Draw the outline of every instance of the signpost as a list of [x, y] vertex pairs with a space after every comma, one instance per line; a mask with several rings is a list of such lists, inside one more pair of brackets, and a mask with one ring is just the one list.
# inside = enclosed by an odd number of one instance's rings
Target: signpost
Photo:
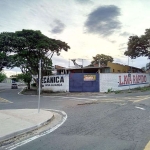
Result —
[[41, 60], [40, 58], [39, 65], [39, 93], [38, 106], [38, 114], [40, 111], [40, 101], [41, 87]]
[[[131, 77], [131, 73], [128, 73], [128, 77], [132, 78]], [[130, 91], [130, 81], [129, 83], [129, 93]]]

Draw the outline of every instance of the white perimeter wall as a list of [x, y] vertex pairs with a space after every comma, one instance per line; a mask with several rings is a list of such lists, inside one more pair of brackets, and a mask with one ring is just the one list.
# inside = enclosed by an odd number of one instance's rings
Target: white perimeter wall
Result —
[[128, 73], [101, 73], [100, 76], [100, 80], [99, 84], [100, 88], [100, 92], [107, 92], [109, 88], [110, 89], [113, 88], [111, 89], [115, 91], [120, 90], [130, 89], [129, 88], [129, 84], [131, 89], [132, 88], [148, 86], [150, 82], [150, 78], [149, 74], [139, 73], [133, 73], [132, 72], [131, 77], [132, 78], [128, 77]]
[[42, 86], [42, 91], [46, 91], [61, 92], [65, 92], [69, 91], [69, 75], [55, 75], [53, 76], [43, 76], [42, 84], [43, 88]]

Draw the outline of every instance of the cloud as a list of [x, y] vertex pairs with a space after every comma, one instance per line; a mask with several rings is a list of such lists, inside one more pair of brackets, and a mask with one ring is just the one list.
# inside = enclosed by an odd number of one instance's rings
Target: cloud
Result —
[[51, 32], [55, 34], [62, 33], [65, 28], [65, 24], [61, 22], [61, 21], [56, 19], [54, 22], [55, 25], [51, 31]]
[[118, 45], [120, 46], [118, 47], [124, 47], [122, 46], [126, 45], [126, 43], [122, 43]]
[[8, 76], [6, 77], [10, 77], [12, 75], [20, 74], [21, 72], [22, 71], [18, 68], [16, 67], [12, 69], [8, 69], [4, 68], [4, 73]]
[[119, 50], [122, 51], [127, 50], [127, 47], [120, 47]]
[[94, 3], [90, 0], [74, 0], [77, 2], [81, 4], [86, 4], [91, 3], [89, 4]]
[[68, 67], [69, 65], [69, 60], [66, 59], [61, 56], [57, 56], [55, 53], [54, 56], [53, 55], [52, 60], [53, 66], [56, 65], [57, 65], [64, 67]]
[[96, 9], [89, 14], [87, 19], [85, 23], [85, 26], [87, 30], [87, 32], [95, 34], [98, 34], [105, 37], [106, 36], [108, 36], [114, 33], [116, 30], [121, 28], [121, 24], [119, 20], [118, 21], [118, 17], [122, 14], [120, 14], [120, 10], [117, 6], [113, 5], [103, 5], [105, 6], [101, 6]]
[[131, 34], [127, 32], [122, 32], [124, 33], [120, 33], [120, 36], [124, 36], [124, 37], [128, 36], [132, 35]]
[[118, 41], [112, 40], [107, 40], [112, 43], [116, 43]]
[[117, 63], [124, 64], [123, 59], [118, 58], [114, 58], [114, 62]]

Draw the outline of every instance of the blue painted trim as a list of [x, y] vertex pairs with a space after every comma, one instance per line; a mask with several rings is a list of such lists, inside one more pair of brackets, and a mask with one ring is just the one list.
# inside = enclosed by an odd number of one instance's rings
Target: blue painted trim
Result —
[[123, 85], [118, 85], [118, 87], [124, 86], [128, 86], [131, 85], [129, 86], [135, 85], [148, 84], [150, 83], [147, 82], [145, 83], [131, 84]]

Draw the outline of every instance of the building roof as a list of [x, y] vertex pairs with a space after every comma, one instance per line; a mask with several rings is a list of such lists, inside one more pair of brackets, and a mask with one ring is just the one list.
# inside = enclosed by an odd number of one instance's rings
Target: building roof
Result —
[[84, 70], [89, 69], [98, 69], [107, 68], [111, 68], [109, 67], [84, 67], [82, 68], [59, 68], [56, 70], [83, 70], [86, 69]]
[[58, 66], [60, 65], [55, 65], [55, 69], [62, 69], [66, 67]]

